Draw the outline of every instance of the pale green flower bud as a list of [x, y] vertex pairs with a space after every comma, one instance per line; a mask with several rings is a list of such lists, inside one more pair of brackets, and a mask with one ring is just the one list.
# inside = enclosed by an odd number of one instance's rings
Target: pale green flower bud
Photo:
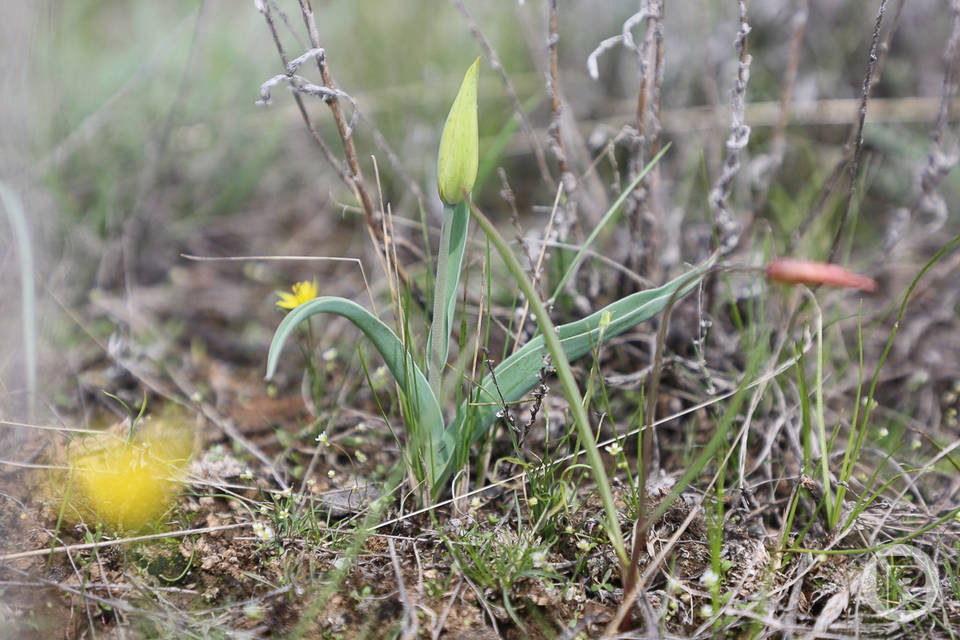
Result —
[[447, 118], [441, 137], [438, 155], [437, 179], [440, 198], [448, 205], [455, 205], [464, 199], [462, 189], [470, 191], [475, 183], [478, 170], [478, 133], [477, 100], [479, 57], [467, 71]]

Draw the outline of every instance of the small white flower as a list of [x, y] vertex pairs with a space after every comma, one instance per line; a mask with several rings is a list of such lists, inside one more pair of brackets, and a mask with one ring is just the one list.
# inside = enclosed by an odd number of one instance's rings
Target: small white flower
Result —
[[243, 480], [251, 480], [253, 479], [253, 475], [251, 471], [250, 470], [246, 470], [241, 473], [240, 478]]
[[336, 471], [332, 469], [330, 469], [327, 474], [329, 478], [333, 479], [335, 477], [336, 473]]
[[285, 498], [290, 496], [292, 493], [292, 488], [290, 487], [286, 487], [286, 488], [282, 490], [279, 494], [280, 496]]
[[306, 482], [307, 486], [311, 488], [315, 486], [317, 482], [316, 478], [312, 477], [310, 477]]
[[355, 457], [358, 463], [362, 463], [366, 462], [368, 458], [366, 454], [362, 451], [358, 451], [355, 453]]
[[258, 521], [253, 524], [253, 530], [255, 535], [262, 540], [269, 540], [273, 538], [275, 534], [273, 528]]
[[615, 442], [605, 447], [605, 450], [611, 455], [615, 456], [620, 454], [624, 450], [619, 442]]
[[326, 431], [322, 431], [316, 438], [316, 442], [322, 447], [326, 447], [329, 446], [328, 436]]
[[283, 508], [278, 511], [278, 514], [277, 514], [280, 519], [285, 519], [289, 517], [289, 513], [288, 509], [284, 508]]
[[336, 348], [331, 347], [322, 352], [321, 357], [323, 361], [328, 362], [332, 361], [338, 356], [338, 352]]
[[479, 497], [475, 497], [471, 499], [470, 505], [472, 509], [477, 509], [482, 505], [481, 501]]
[[710, 588], [716, 585], [719, 579], [719, 575], [711, 568], [708, 567], [701, 576], [700, 581], [705, 587]]
[[885, 427], [881, 427], [878, 431], [878, 436], [881, 438], [886, 438], [889, 434], [889, 430]]
[[710, 618], [713, 614], [713, 606], [709, 604], [705, 604], [700, 607], [700, 613], [703, 618]]
[[546, 552], [541, 550], [542, 551], [537, 551], [532, 554], [531, 557], [534, 567], [541, 568], [545, 564], [547, 560], [547, 556]]
[[591, 545], [589, 541], [585, 539], [581, 539], [577, 544], [576, 547], [582, 551], [586, 551], [589, 550]]
[[534, 496], [530, 498], [528, 502], [530, 506], [535, 506], [539, 503], [538, 498]]

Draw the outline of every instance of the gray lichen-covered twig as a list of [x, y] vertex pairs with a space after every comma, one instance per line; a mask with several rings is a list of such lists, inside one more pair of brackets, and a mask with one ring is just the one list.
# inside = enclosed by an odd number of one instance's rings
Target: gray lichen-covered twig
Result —
[[939, 182], [960, 162], [960, 147], [956, 132], [950, 132], [949, 125], [952, 103], [958, 89], [958, 72], [960, 72], [960, 0], [951, 0], [952, 30], [943, 52], [944, 72], [939, 108], [931, 137], [930, 149], [925, 164], [919, 173], [918, 186], [919, 192], [911, 204], [907, 219], [913, 219], [919, 211], [930, 214], [931, 220], [924, 231], [928, 233], [939, 229], [947, 219], [948, 213], [947, 203], [938, 189]]
[[578, 223], [577, 210], [578, 185], [577, 180], [569, 165], [562, 132], [562, 120], [564, 105], [560, 92], [558, 64], [559, 36], [556, 0], [550, 0], [548, 4], [549, 10], [547, 47], [548, 53], [548, 72], [546, 76], [546, 89], [549, 97], [552, 117], [548, 132], [550, 149], [557, 163], [565, 193], [562, 212], [558, 211], [556, 222], [557, 239], [563, 241], [569, 237], [570, 230]]
[[735, 43], [739, 59], [736, 78], [732, 92], [732, 107], [730, 133], [725, 144], [727, 153], [720, 175], [714, 184], [708, 196], [709, 205], [714, 218], [715, 229], [719, 240], [721, 253], [728, 253], [734, 249], [738, 243], [743, 226], [741, 221], [730, 211], [729, 202], [734, 180], [739, 172], [740, 164], [740, 153], [748, 144], [751, 130], [745, 121], [745, 98], [750, 76], [751, 56], [749, 55], [747, 39], [751, 29], [747, 17], [747, 7], [746, 0], [738, 0], [739, 27]]
[[[620, 45], [636, 57], [639, 85], [634, 123], [626, 128], [630, 139], [630, 154], [627, 170], [627, 180], [631, 182], [638, 176], [649, 159], [659, 151], [661, 130], [660, 117], [660, 94], [663, 77], [663, 21], [664, 5], [662, 0], [645, 0], [637, 12], [624, 21], [620, 34], [603, 40], [587, 58], [587, 70], [593, 79], [599, 79], [598, 57], [605, 52]], [[657, 168], [653, 169], [633, 191], [625, 206], [625, 212], [630, 224], [630, 251], [628, 257], [632, 269], [640, 270], [641, 262], [654, 269], [656, 258], [651, 259], [654, 248], [658, 243], [662, 221], [662, 213], [656, 203], [655, 185], [657, 180]], [[638, 45], [633, 35], [633, 28], [646, 23], [643, 41]]]

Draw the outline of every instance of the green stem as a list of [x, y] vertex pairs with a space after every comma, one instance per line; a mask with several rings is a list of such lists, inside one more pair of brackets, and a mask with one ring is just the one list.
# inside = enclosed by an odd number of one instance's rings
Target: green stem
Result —
[[599, 495], [605, 511], [607, 533], [623, 567], [627, 565], [628, 560], [609, 481], [593, 436], [580, 393], [565, 353], [557, 336], [556, 330], [545, 307], [523, 269], [503, 238], [489, 220], [472, 202], [468, 200], [472, 215], [495, 246], [529, 302], [538, 324], [572, 413], [593, 474], [596, 482]]
[[445, 205], [442, 222], [440, 244], [438, 253], [434, 295], [433, 302], [433, 313], [429, 339], [429, 353], [428, 382], [437, 399], [441, 400], [442, 373], [447, 356], [446, 349], [447, 345], [448, 327], [446, 326], [447, 272], [449, 257], [451, 227], [453, 219], [453, 208]]
[[821, 445], [821, 478], [823, 485], [827, 518], [830, 530], [835, 526], [839, 512], [839, 503], [834, 500], [831, 486], [829, 465], [830, 455], [830, 446], [826, 434], [823, 397], [823, 338], [822, 315], [820, 315], [818, 306], [818, 313], [816, 317], [817, 358], [816, 371], [815, 402], [818, 435]]

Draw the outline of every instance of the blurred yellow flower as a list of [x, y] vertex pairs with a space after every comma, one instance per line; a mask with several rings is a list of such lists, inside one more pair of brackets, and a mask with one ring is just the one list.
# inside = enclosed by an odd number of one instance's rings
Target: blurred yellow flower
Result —
[[278, 291], [276, 295], [280, 298], [276, 303], [279, 308], [290, 310], [317, 297], [318, 289], [315, 279], [313, 282], [304, 281], [295, 283], [292, 287], [292, 293], [284, 291]]
[[192, 449], [192, 436], [187, 428], [165, 421], [157, 421], [145, 425], [133, 440], [110, 433], [84, 438], [75, 449], [70, 461], [72, 480], [68, 481], [70, 494], [66, 498], [80, 518], [97, 520], [115, 531], [138, 531], [164, 514], [172, 503], [181, 484], [181, 477], [189, 460]]

